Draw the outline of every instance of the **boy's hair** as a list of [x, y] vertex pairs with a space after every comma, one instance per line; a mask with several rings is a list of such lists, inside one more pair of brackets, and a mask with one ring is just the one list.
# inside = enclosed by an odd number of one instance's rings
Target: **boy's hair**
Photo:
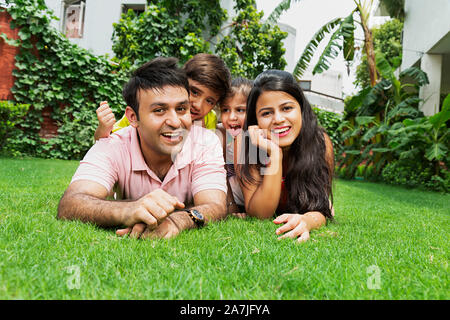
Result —
[[253, 81], [246, 78], [240, 77], [236, 77], [238, 78], [233, 79], [231, 83], [231, 87], [227, 96], [227, 98], [231, 98], [237, 95], [237, 94], [241, 94], [247, 98], [253, 86]]
[[123, 89], [123, 97], [127, 104], [129, 106], [134, 110], [138, 119], [139, 119], [139, 100], [138, 98], [139, 90], [162, 90], [165, 86], [180, 87], [185, 88], [189, 95], [189, 85], [186, 74], [183, 69], [179, 68], [177, 65], [178, 59], [171, 57], [167, 58], [163, 57], [158, 57], [146, 63], [134, 71], [129, 81], [125, 85]]
[[183, 69], [185, 70], [187, 77], [195, 81], [219, 94], [218, 104], [226, 97], [230, 89], [231, 81], [231, 74], [229, 70], [222, 59], [212, 54], [201, 53], [196, 55], [185, 63]]

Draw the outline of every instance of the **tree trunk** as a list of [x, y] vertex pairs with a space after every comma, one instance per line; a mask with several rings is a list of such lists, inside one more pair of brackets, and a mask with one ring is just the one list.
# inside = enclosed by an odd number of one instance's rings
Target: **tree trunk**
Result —
[[362, 26], [364, 31], [365, 39], [365, 51], [367, 56], [368, 62], [370, 80], [370, 84], [372, 88], [376, 85], [378, 76], [376, 68], [375, 55], [373, 43], [372, 33], [365, 22], [365, 20], [362, 24]]

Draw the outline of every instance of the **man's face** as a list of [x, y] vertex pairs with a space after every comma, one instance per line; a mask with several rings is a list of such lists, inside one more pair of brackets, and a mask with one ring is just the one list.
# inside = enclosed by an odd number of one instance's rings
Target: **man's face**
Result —
[[191, 112], [192, 121], [201, 120], [212, 110], [217, 103], [220, 97], [220, 93], [214, 91], [194, 80], [188, 78], [190, 90], [190, 97], [191, 107], [190, 114]]
[[188, 93], [184, 87], [179, 87], [167, 86], [157, 90], [141, 90], [138, 92], [139, 110], [139, 120], [136, 120], [134, 126], [138, 129], [142, 149], [144, 153], [154, 155], [158, 157], [165, 156], [172, 156], [180, 152], [191, 126], [191, 117], [189, 109], [189, 97]]

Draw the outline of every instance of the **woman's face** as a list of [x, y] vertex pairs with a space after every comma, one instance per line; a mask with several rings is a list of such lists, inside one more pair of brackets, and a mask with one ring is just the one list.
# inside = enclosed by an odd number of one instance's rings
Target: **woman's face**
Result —
[[258, 125], [261, 129], [267, 129], [269, 138], [277, 143], [281, 148], [290, 146], [299, 135], [302, 125], [301, 107], [297, 100], [294, 97], [287, 93], [282, 91], [264, 91], [259, 97], [256, 103], [256, 117]]
[[225, 99], [221, 105], [220, 109], [221, 111], [221, 120], [225, 129], [233, 136], [237, 136], [241, 132], [244, 125], [246, 113], [246, 105], [247, 99], [242, 93], [238, 93], [233, 96]]

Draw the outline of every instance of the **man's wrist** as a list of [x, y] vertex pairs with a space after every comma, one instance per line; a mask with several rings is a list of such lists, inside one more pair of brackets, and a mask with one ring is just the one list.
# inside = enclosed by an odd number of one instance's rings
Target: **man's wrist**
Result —
[[196, 225], [189, 215], [189, 213], [185, 211], [176, 211], [169, 216], [174, 224], [178, 227], [179, 231], [195, 228], [197, 226]]

